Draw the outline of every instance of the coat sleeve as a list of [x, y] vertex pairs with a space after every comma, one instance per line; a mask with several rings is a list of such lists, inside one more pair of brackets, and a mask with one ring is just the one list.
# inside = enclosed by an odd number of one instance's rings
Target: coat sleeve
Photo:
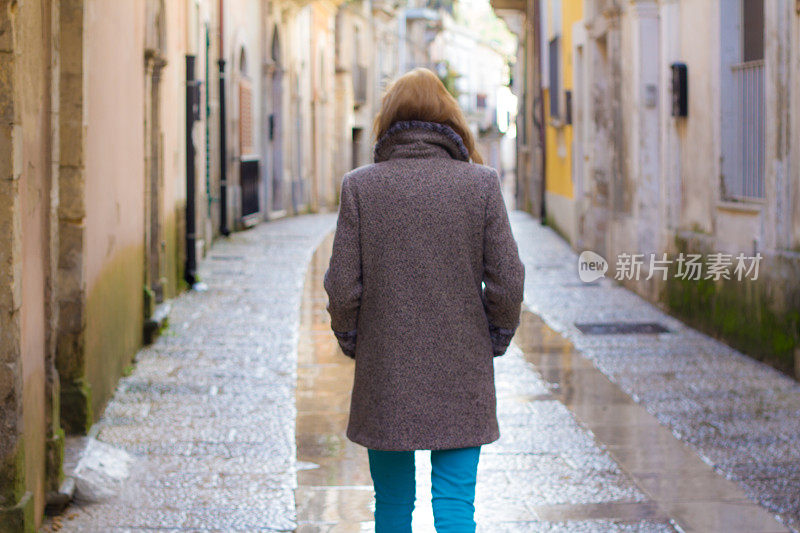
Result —
[[484, 257], [483, 295], [484, 307], [489, 323], [491, 337], [495, 356], [502, 355], [505, 351], [519, 324], [524, 285], [524, 266], [519, 256], [518, 247], [511, 230], [508, 214], [502, 194], [498, 174], [493, 170], [490, 178], [485, 211], [485, 220], [483, 249]]
[[[354, 192], [351, 188], [350, 179], [346, 174], [342, 182], [338, 218], [329, 266], [324, 275], [324, 287], [329, 298], [326, 308], [331, 318], [331, 326], [346, 354], [352, 356], [348, 351], [354, 351], [356, 328], [362, 290], [361, 256], [358, 206]], [[342, 346], [342, 340], [347, 341]]]

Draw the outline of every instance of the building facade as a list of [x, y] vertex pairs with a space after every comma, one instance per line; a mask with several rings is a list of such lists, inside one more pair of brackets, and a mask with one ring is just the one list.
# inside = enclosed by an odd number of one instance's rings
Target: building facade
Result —
[[453, 88], [460, 106], [473, 130], [478, 148], [484, 159], [484, 163], [497, 169], [502, 179], [514, 180], [514, 159], [502, 156], [514, 142], [513, 135], [507, 135], [509, 123], [516, 119], [516, 99], [509, 89], [511, 78], [511, 67], [517, 47], [516, 39], [502, 22], [498, 21], [487, 4], [465, 2], [454, 5], [453, 13], [444, 9], [440, 10], [441, 29], [431, 44], [431, 58], [440, 75], [447, 80], [448, 75], [453, 75]]
[[584, 154], [573, 150], [582, 148], [582, 144], [574, 142], [573, 113], [579, 109], [572, 100], [574, 92], [575, 63], [580, 67], [583, 60], [581, 49], [577, 50], [569, 44], [575, 42], [572, 32], [576, 22], [582, 20], [582, 3], [555, 0], [541, 3], [540, 16], [542, 27], [540, 48], [543, 52], [541, 60], [541, 70], [544, 108], [545, 136], [545, 188], [546, 222], [568, 238], [572, 243], [577, 237], [575, 206], [576, 193], [573, 180], [573, 164], [575, 174], [580, 173]]
[[[376, 15], [385, 17], [384, 25], [395, 21], [395, 8], [386, 2], [380, 7], [369, 2], [356, 1], [343, 4], [336, 15], [335, 31], [336, 35], [335, 64], [336, 76], [336, 98], [337, 104], [335, 126], [335, 173], [337, 177], [337, 188], [346, 171], [372, 162], [371, 143], [372, 123], [381, 94], [375, 90], [378, 83], [378, 69], [382, 69], [388, 78], [396, 77], [396, 73], [386, 61], [387, 57], [391, 58], [392, 45], [397, 46], [374, 22]], [[380, 49], [370, 44], [381, 38], [388, 47]], [[395, 24], [390, 35], [397, 35], [397, 29]], [[383, 60], [382, 64], [374, 61], [379, 58]]]
[[86, 434], [101, 413], [137, 350], [159, 330], [169, 299], [195, 282], [195, 265], [214, 239], [262, 220], [314, 210], [336, 209], [334, 167], [334, 21], [339, 2], [236, 0], [135, 0], [111, 3], [103, 0], [19, 1], [0, 0], [0, 160], [3, 164], [0, 194], [0, 361], [0, 531], [34, 531], [40, 526], [46, 503], [59, 500], [65, 436]]
[[[619, 281], [700, 328], [789, 373], [800, 357], [800, 160], [798, 153], [800, 86], [800, 2], [793, 0], [722, 0], [708, 3], [686, 0], [544, 0], [525, 6], [508, 1], [493, 4], [496, 9], [515, 9], [534, 19], [533, 33], [541, 33], [540, 83], [544, 95], [545, 165], [544, 221], [561, 233], [576, 249], [595, 251], [609, 260], [613, 272], [617, 257], [624, 253], [673, 258], [682, 253], [717, 254], [733, 262], [739, 253], [760, 257], [758, 280], [712, 279], [685, 280], [673, 275], [654, 275], [647, 260], [641, 266], [641, 278]], [[523, 123], [538, 124], [523, 98], [520, 109]], [[524, 153], [518, 164], [524, 170]]]
[[65, 434], [84, 434], [101, 413], [121, 374], [145, 339], [152, 334], [151, 320], [157, 306], [184, 288], [189, 267], [186, 235], [190, 221], [203, 228], [204, 211], [187, 210], [189, 189], [203, 202], [204, 193], [196, 170], [207, 152], [198, 140], [203, 113], [187, 110], [194, 71], [203, 71], [203, 28], [211, 9], [203, 2], [112, 2], [71, 0], [58, 2], [3, 2], [0, 9], [4, 37], [0, 73], [4, 81], [0, 94], [5, 114], [3, 196], [0, 216], [7, 231], [0, 246], [0, 273], [8, 290], [0, 298], [3, 362], [0, 373], [2, 436], [0, 443], [0, 529], [33, 531], [40, 522], [46, 501], [60, 489]]
[[645, 253], [689, 253], [761, 256], [758, 279], [749, 283], [731, 279], [684, 281], [678, 278], [624, 281], [630, 286], [707, 331], [722, 336], [736, 346], [787, 371], [792, 371], [800, 338], [800, 160], [792, 139], [800, 135], [797, 123], [798, 74], [800, 6], [795, 0], [734, 0], [704, 3], [678, 1], [586, 2], [583, 40], [572, 44], [587, 60], [581, 62], [583, 86], [574, 89], [584, 107], [578, 114], [575, 152], [586, 154], [585, 163], [572, 175], [583, 195], [576, 210], [578, 234], [583, 237], [582, 245], [613, 258], [627, 249]]
[[517, 100], [517, 110], [515, 120], [516, 147], [515, 154], [516, 181], [514, 194], [516, 207], [529, 212], [537, 216], [544, 217], [545, 203], [545, 138], [544, 99], [541, 68], [542, 58], [541, 46], [543, 41], [540, 21], [543, 5], [541, 0], [491, 0], [491, 5], [494, 10], [506, 23], [508, 27], [517, 37], [519, 43], [512, 73], [511, 89]]

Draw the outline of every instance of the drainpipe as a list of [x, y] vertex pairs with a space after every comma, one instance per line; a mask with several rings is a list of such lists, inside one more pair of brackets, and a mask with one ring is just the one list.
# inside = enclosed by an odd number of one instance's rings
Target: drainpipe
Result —
[[203, 82], [206, 88], [204, 92], [204, 101], [205, 111], [203, 123], [204, 128], [205, 158], [205, 182], [206, 204], [206, 218], [211, 221], [213, 196], [211, 190], [211, 125], [209, 119], [211, 115], [210, 104], [210, 83], [211, 69], [210, 56], [211, 38], [208, 23], [206, 23], [205, 28], [204, 72], [204, 78]]
[[220, 128], [220, 233], [224, 236], [228, 236], [230, 232], [227, 221], [227, 156], [226, 115], [225, 80], [225, 67], [223, 37], [224, 33], [223, 0], [219, 0], [219, 18], [220, 22], [219, 37], [219, 57], [218, 61], [219, 73]]
[[545, 113], [541, 82], [542, 73], [541, 66], [542, 45], [541, 32], [541, 0], [535, 2], [534, 22], [536, 71], [538, 75], [538, 82], [539, 113], [538, 130], [541, 153], [540, 171], [541, 179], [541, 188], [540, 192], [541, 196], [540, 225], [546, 225], [546, 161], [545, 138]]
[[196, 187], [195, 164], [196, 150], [194, 145], [192, 133], [195, 121], [199, 114], [199, 83], [195, 78], [195, 55], [186, 55], [186, 118], [186, 210], [185, 214], [186, 234], [186, 256], [184, 278], [190, 286], [195, 284], [197, 267], [196, 256], [196, 231], [195, 192]]

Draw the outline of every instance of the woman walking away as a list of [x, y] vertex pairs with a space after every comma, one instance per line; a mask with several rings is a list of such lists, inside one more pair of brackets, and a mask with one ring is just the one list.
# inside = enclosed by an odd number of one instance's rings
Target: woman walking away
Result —
[[375, 529], [377, 533], [410, 533], [415, 497], [414, 450], [431, 450], [433, 512], [436, 532], [475, 532], [474, 501], [477, 465], [481, 446], [498, 440], [493, 358], [504, 353], [518, 325], [523, 295], [524, 268], [511, 230], [497, 171], [483, 164], [461, 109], [432, 71], [417, 68], [396, 79], [388, 88], [375, 123], [374, 163], [352, 170], [343, 176], [337, 225], [330, 262], [324, 278], [332, 327], [343, 353], [356, 360], [347, 438], [368, 448], [369, 465], [375, 491]]

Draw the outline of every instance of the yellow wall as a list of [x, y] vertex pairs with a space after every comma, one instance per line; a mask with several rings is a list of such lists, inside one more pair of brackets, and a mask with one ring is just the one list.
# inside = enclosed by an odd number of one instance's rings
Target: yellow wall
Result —
[[[545, 134], [546, 166], [545, 170], [546, 190], [573, 199], [573, 188], [571, 172], [572, 144], [573, 129], [571, 125], [567, 125], [556, 128], [552, 126], [549, 111], [550, 99], [551, 95], [549, 89], [544, 91], [544, 99], [546, 123]], [[551, 0], [546, 0], [547, 14], [547, 28], [548, 42], [560, 29], [561, 37], [561, 62], [560, 66], [562, 90], [571, 90], [573, 86], [572, 55], [572, 27], [574, 23], [582, 18], [582, 0], [562, 0], [558, 2]], [[553, 10], [561, 3], [561, 28], [553, 28], [554, 14]], [[543, 49], [543, 53], [548, 53], [547, 49]]]

